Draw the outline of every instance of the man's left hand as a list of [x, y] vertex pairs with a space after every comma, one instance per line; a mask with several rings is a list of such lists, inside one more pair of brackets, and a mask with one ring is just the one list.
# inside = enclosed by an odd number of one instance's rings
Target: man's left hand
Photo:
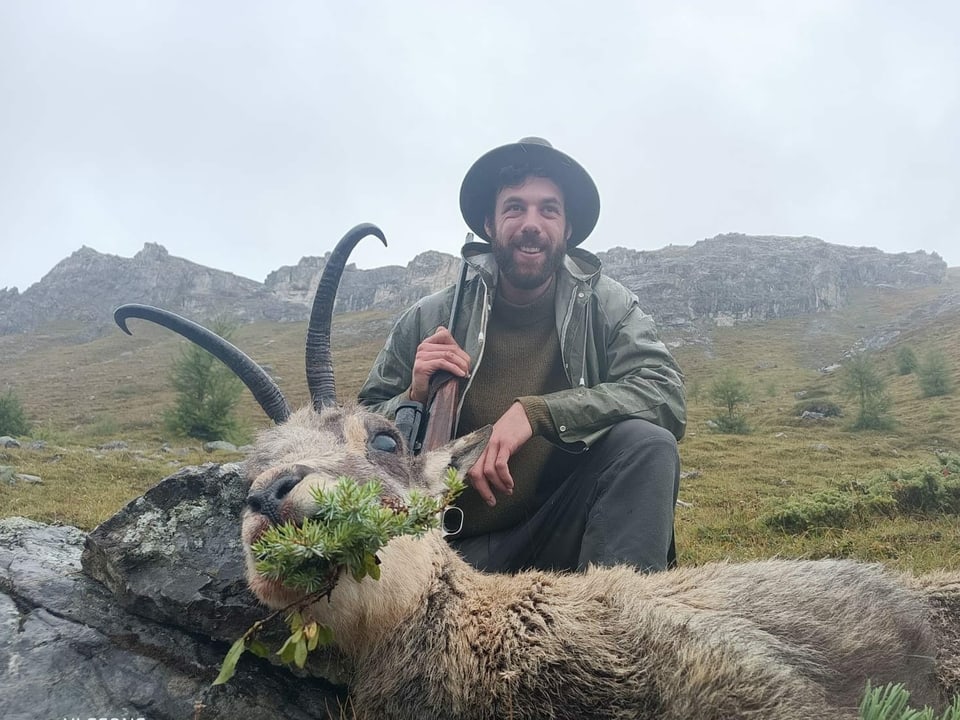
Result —
[[470, 483], [488, 505], [493, 506], [497, 503], [493, 490], [507, 494], [512, 494], [514, 483], [508, 467], [509, 458], [532, 437], [533, 431], [522, 404], [515, 401], [493, 426], [491, 437], [483, 453], [467, 474]]

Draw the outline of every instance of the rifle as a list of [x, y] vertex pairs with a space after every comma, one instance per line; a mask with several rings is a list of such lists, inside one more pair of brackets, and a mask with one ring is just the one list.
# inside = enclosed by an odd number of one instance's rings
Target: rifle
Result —
[[[422, 403], [411, 401], [401, 403], [396, 412], [395, 421], [397, 426], [405, 435], [408, 441], [408, 446], [416, 454], [424, 450], [430, 450], [446, 443], [450, 440], [454, 431], [460, 379], [448, 372], [442, 371], [431, 376], [426, 411]], [[453, 336], [455, 330], [456, 316], [462, 290], [466, 278], [467, 264], [465, 258], [461, 263], [458, 279], [455, 287], [451, 312], [447, 328]], [[469, 243], [473, 237], [473, 233], [467, 233], [465, 243]]]

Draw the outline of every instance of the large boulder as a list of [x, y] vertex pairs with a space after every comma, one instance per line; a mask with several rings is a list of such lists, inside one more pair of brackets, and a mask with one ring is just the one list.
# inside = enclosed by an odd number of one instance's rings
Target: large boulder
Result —
[[[21, 518], [0, 519], [0, 669], [0, 718], [122, 717], [155, 720], [194, 718], [316, 718], [337, 717], [343, 689], [315, 675], [338, 678], [345, 672], [333, 656], [325, 656], [311, 664], [313, 675], [297, 674], [246, 653], [228, 684], [210, 688], [229, 644], [266, 613], [244, 586], [238, 520], [246, 489], [237, 465], [209, 465], [187, 468], [164, 480], [87, 535], [73, 527], [45, 525]], [[268, 625], [264, 640], [277, 648], [285, 628], [278, 618]]]

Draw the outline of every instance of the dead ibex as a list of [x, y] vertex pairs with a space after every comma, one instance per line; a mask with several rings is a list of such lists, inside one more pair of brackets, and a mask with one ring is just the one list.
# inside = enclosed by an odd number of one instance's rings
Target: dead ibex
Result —
[[[939, 704], [944, 692], [960, 691], [960, 572], [900, 579], [876, 565], [843, 560], [718, 563], [644, 576], [627, 567], [593, 569], [584, 575], [528, 572], [508, 576], [477, 573], [450, 549], [438, 531], [419, 539], [405, 537], [391, 541], [381, 552], [381, 580], [342, 580], [328, 600], [318, 601], [305, 612], [333, 629], [336, 643], [353, 661], [352, 701], [357, 716], [367, 718], [780, 718], [854, 718], [868, 678], [875, 684], [904, 682], [917, 703]], [[234, 347], [192, 323], [149, 307], [124, 305], [116, 314], [122, 328], [127, 317], [143, 317], [167, 326], [210, 350], [239, 374], [277, 426], [262, 433], [246, 467], [251, 486], [242, 525], [250, 588], [267, 605], [279, 609], [303, 595], [257, 574], [249, 547], [272, 523], [301, 520], [312, 512], [311, 486], [328, 486], [341, 476], [381, 479], [385, 495], [403, 498], [413, 487], [441, 495], [447, 466], [464, 474], [481, 452], [490, 432], [483, 429], [418, 458], [408, 454], [403, 437], [386, 417], [336, 405], [329, 337], [334, 295], [348, 255], [362, 236], [381, 232], [366, 224], [348, 232], [331, 255], [317, 292], [308, 333], [307, 371], [313, 406], [292, 413], [268, 374]]]

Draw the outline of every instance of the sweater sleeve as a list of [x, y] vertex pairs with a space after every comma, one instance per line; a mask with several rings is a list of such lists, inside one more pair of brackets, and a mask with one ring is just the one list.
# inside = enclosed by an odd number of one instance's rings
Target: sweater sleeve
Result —
[[524, 410], [530, 423], [534, 436], [541, 436], [553, 443], [560, 443], [561, 441], [546, 401], [543, 396], [526, 396], [517, 398]]

